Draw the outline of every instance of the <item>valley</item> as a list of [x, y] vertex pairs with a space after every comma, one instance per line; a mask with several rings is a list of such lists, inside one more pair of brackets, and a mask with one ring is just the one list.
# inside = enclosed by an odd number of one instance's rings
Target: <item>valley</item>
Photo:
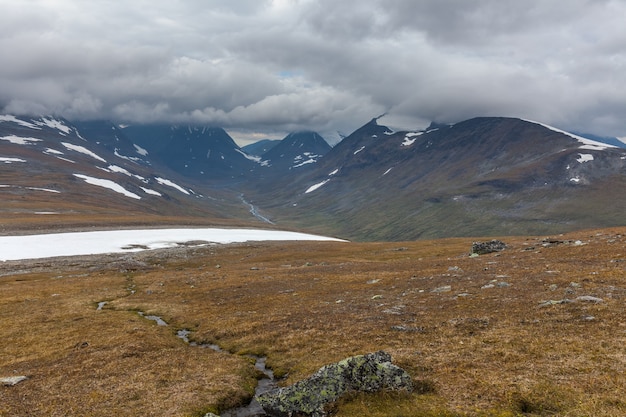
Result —
[[[281, 387], [303, 380], [322, 366], [351, 356], [384, 350], [412, 377], [413, 393], [353, 393], [331, 406], [330, 414], [344, 417], [406, 415], [467, 417], [518, 416], [614, 416], [626, 413], [623, 305], [626, 292], [626, 150], [522, 119], [486, 117], [414, 131], [394, 131], [372, 119], [332, 148], [313, 132], [294, 132], [259, 155], [246, 154], [223, 129], [198, 126], [138, 126], [130, 130], [106, 121], [74, 123], [49, 116], [31, 117], [0, 116], [0, 244], [0, 323], [0, 416], [202, 416], [227, 412], [250, 402], [261, 375], [253, 358], [263, 357]], [[59, 232], [84, 232], [83, 236], [104, 232], [133, 235], [131, 239], [98, 238], [114, 246], [101, 253], [75, 251], [93, 244], [61, 238], [46, 245], [64, 252], [21, 257]], [[241, 229], [328, 236], [349, 241], [232, 240], [193, 234], [203, 229], [226, 230], [225, 236]], [[469, 256], [474, 241], [503, 240], [507, 247], [500, 252]], [[138, 238], [169, 229], [170, 237]]]

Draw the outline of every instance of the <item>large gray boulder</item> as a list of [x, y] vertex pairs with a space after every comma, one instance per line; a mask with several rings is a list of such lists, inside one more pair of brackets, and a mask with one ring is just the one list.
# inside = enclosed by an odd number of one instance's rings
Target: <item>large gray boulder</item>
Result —
[[412, 391], [411, 377], [401, 368], [391, 363], [391, 356], [383, 351], [350, 357], [334, 364], [324, 366], [311, 376], [288, 387], [278, 388], [263, 394], [258, 395], [256, 399], [267, 414], [274, 417], [290, 417], [300, 415], [306, 415], [314, 417], [321, 417], [326, 415], [325, 406], [334, 402], [346, 393], [355, 391], [368, 392], [375, 392], [383, 389]]

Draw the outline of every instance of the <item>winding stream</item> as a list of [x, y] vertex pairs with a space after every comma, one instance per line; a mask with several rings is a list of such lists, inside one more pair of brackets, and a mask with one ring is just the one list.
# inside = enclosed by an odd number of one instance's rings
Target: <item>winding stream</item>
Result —
[[[246, 355], [255, 360], [255, 369], [262, 373], [264, 377], [258, 380], [253, 399], [248, 405], [225, 411], [220, 414], [220, 417], [258, 417], [267, 416], [258, 403], [255, 398], [258, 395], [266, 392], [277, 387], [273, 372], [272, 370], [266, 367], [266, 357], [251, 355]], [[182, 329], [177, 332], [177, 337], [182, 340], [190, 346], [202, 348], [208, 348], [218, 352], [226, 352], [219, 345], [213, 344], [199, 344], [190, 340], [189, 337], [191, 331], [187, 329]], [[146, 315], [142, 312], [137, 312], [140, 316], [146, 319], [155, 321], [160, 326], [169, 326], [161, 317], [153, 315]]]
[[276, 224], [270, 220], [266, 217], [260, 214], [255, 206], [246, 200], [245, 199], [243, 194], [240, 194], [240, 198], [243, 203], [244, 204], [249, 207], [249, 210], [252, 215], [259, 220], [271, 224]]

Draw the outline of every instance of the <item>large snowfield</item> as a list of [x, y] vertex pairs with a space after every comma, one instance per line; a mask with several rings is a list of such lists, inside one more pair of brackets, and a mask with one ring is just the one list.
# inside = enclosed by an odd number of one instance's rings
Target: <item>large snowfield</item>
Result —
[[182, 229], [157, 229], [101, 231], [62, 233], [15, 236], [0, 236], [0, 261], [35, 259], [63, 256], [92, 255], [97, 254], [133, 252], [150, 249], [169, 248], [179, 246], [188, 242], [205, 242], [226, 244], [250, 241], [340, 241], [339, 239], [294, 232], [256, 229], [189, 228]]

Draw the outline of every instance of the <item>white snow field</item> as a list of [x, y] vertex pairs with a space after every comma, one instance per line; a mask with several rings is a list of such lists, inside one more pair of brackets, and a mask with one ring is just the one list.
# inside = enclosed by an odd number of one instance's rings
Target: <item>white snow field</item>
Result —
[[143, 250], [176, 247], [186, 242], [199, 241], [224, 244], [251, 241], [344, 241], [339, 239], [294, 232], [256, 229], [194, 228], [185, 228], [181, 229], [157, 229], [98, 231], [12, 236], [0, 236], [0, 261], [35, 259], [63, 256], [89, 255], [111, 253], [137, 252]]

